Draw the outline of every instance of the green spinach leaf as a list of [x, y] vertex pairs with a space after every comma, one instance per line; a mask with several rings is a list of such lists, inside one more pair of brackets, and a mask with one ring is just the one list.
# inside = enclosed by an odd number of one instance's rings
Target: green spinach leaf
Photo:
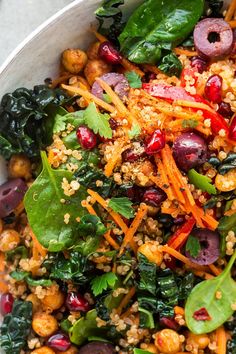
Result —
[[[187, 326], [192, 332], [197, 334], [208, 333], [213, 331], [224, 323], [233, 313], [232, 305], [235, 304], [236, 294], [236, 282], [232, 278], [230, 272], [236, 258], [236, 250], [224, 271], [221, 274], [214, 278], [209, 280], [203, 281], [194, 287], [187, 301], [185, 308], [185, 315]], [[205, 320], [198, 320], [194, 318], [195, 311], [205, 308], [211, 319]], [[216, 296], [217, 292], [221, 295], [220, 299]]]
[[111, 198], [108, 204], [108, 208], [109, 207], [116, 212], [120, 214], [126, 218], [129, 219], [134, 217], [134, 210], [132, 207], [132, 202], [126, 197], [122, 197], [118, 198]]
[[215, 187], [211, 182], [212, 182], [210, 178], [206, 176], [199, 173], [193, 169], [190, 169], [188, 173], [188, 176], [190, 183], [194, 184], [196, 187], [210, 194], [216, 194], [217, 192], [216, 188]]
[[163, 50], [170, 50], [183, 41], [191, 32], [202, 14], [204, 6], [204, 0], [198, 0], [192, 1], [186, 0], [147, 0], [133, 12], [119, 38], [122, 53], [131, 61], [139, 64], [142, 63], [147, 63], [154, 64], [159, 61], [163, 54]]
[[236, 213], [232, 214], [234, 215], [229, 216], [225, 216], [221, 218], [219, 222], [218, 229], [220, 233], [221, 237], [221, 253], [223, 257], [225, 255], [226, 243], [226, 237], [229, 231], [233, 230], [236, 234]]
[[166, 55], [162, 58], [161, 62], [158, 67], [160, 70], [170, 76], [174, 76], [172, 75], [179, 77], [182, 71], [182, 64], [178, 58], [174, 53], [171, 53]]
[[7, 354], [19, 354], [23, 348], [27, 345], [27, 338], [30, 332], [31, 327], [32, 313], [32, 303], [27, 301], [15, 300], [13, 306], [12, 312], [8, 314], [4, 317], [3, 322], [1, 328], [1, 334], [0, 338], [1, 342], [1, 347], [5, 352]]
[[[73, 176], [71, 172], [64, 170], [53, 170], [48, 162], [46, 153], [42, 152], [41, 154], [43, 166], [43, 170], [33, 184], [28, 190], [24, 198], [24, 202], [30, 225], [38, 240], [43, 246], [53, 252], [57, 252], [72, 246], [74, 244], [76, 237], [76, 232], [78, 225], [76, 218], [81, 217], [85, 214], [85, 210], [81, 205], [81, 201], [86, 198], [86, 193], [82, 185], [75, 195], [69, 197], [65, 196], [62, 186], [63, 177], [65, 178], [70, 182]], [[64, 221], [64, 215], [66, 214], [70, 216], [69, 222], [67, 225]], [[64, 204], [60, 201], [64, 199]]]

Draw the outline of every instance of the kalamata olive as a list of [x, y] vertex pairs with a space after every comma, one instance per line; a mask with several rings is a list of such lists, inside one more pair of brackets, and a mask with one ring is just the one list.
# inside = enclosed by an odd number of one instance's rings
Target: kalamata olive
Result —
[[167, 197], [166, 193], [161, 189], [157, 187], [149, 187], [145, 192], [143, 196], [143, 202], [144, 202], [155, 207], [159, 207], [163, 201], [165, 201]]
[[193, 37], [194, 35], [194, 43], [199, 55], [205, 58], [210, 59], [218, 59], [223, 57], [227, 55], [231, 52], [233, 43], [233, 32], [229, 24], [220, 18], [205, 18], [197, 24], [194, 30]]
[[198, 239], [200, 246], [201, 249], [196, 257], [191, 256], [189, 252], [187, 251], [185, 252], [187, 257], [194, 263], [196, 263], [200, 265], [206, 265], [214, 263], [218, 258], [220, 255], [220, 237], [218, 233], [219, 232], [208, 230], [210, 229], [204, 228], [206, 229], [194, 229], [191, 233], [192, 236]]
[[115, 348], [109, 343], [101, 342], [97, 341], [95, 342], [91, 342], [87, 344], [80, 348], [79, 353], [80, 354], [115, 354]]
[[0, 218], [3, 218], [9, 215], [19, 204], [22, 201], [25, 194], [28, 188], [26, 184], [22, 179], [19, 178], [8, 181], [0, 186]]
[[[101, 76], [100, 79], [104, 81], [110, 86], [114, 89], [115, 93], [123, 100], [124, 98], [128, 96], [129, 86], [128, 80], [126, 78], [123, 74], [113, 73], [108, 73]], [[103, 99], [103, 90], [99, 83], [95, 81], [93, 85], [91, 90], [92, 94], [101, 99]]]
[[208, 64], [207, 61], [202, 58], [198, 56], [194, 56], [193, 58], [192, 56], [190, 63], [191, 67], [197, 69], [198, 73], [203, 73], [203, 71], [207, 70], [207, 69]]
[[189, 169], [198, 167], [205, 163], [207, 159], [207, 146], [204, 140], [198, 135], [192, 132], [185, 132], [176, 139], [173, 145], [173, 155], [176, 162], [179, 168], [186, 172], [188, 172]]

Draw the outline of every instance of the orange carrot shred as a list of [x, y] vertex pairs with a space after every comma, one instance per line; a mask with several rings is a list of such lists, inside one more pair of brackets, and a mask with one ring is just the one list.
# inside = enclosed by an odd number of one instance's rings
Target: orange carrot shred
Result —
[[124, 296], [119, 305], [116, 312], [117, 312], [118, 315], [121, 315], [122, 311], [128, 304], [131, 299], [134, 295], [136, 291], [135, 287], [131, 287], [133, 288], [130, 288], [128, 293]]
[[236, 9], [236, 0], [232, 0], [227, 11], [225, 15], [225, 18], [224, 18], [226, 22], [230, 21], [232, 18]]
[[8, 290], [8, 286], [6, 282], [0, 280], [0, 293], [3, 293], [1, 294], [6, 293], [10, 290]]
[[193, 51], [181, 48], [175, 48], [174, 50], [175, 54], [180, 55], [186, 55], [188, 57], [197, 56], [197, 52], [195, 51]]
[[44, 258], [46, 257], [47, 253], [47, 249], [46, 249], [41, 245], [36, 237], [33, 232], [31, 228], [29, 228], [29, 232], [33, 242], [33, 258], [37, 260], [39, 259], [39, 255], [38, 257], [37, 253], [43, 257]]
[[227, 337], [226, 332], [223, 326], [220, 327], [216, 329], [216, 334], [217, 354], [226, 354], [227, 346]]
[[222, 273], [221, 269], [217, 268], [214, 264], [210, 264], [208, 265], [212, 273], [216, 276], [217, 276]]
[[111, 232], [109, 229], [103, 236], [110, 245], [116, 250], [118, 250], [120, 246], [119, 245], [111, 236], [110, 234]]
[[2, 252], [0, 252], [0, 272], [3, 272], [5, 268], [5, 254]]

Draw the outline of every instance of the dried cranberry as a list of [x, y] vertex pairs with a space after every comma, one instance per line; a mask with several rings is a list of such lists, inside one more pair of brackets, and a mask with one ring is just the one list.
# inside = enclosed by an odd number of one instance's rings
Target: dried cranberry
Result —
[[92, 149], [96, 146], [97, 142], [97, 138], [93, 131], [88, 128], [89, 127], [84, 126], [80, 126], [77, 130], [77, 138], [83, 149], [89, 150]]
[[198, 321], [204, 321], [208, 320], [207, 321], [211, 320], [211, 317], [206, 309], [207, 308], [202, 308], [194, 312], [193, 317], [195, 319]]
[[229, 138], [235, 141], [236, 141], [236, 117], [235, 115], [231, 122], [229, 129]]
[[116, 120], [112, 118], [109, 119], [109, 124], [112, 130], [115, 130], [118, 126], [118, 124]]
[[122, 57], [118, 51], [114, 48], [110, 42], [106, 41], [102, 43], [101, 43], [98, 51], [98, 55], [108, 63], [111, 64], [120, 64]]
[[62, 333], [57, 333], [50, 337], [47, 342], [47, 345], [53, 349], [58, 350], [63, 352], [66, 351], [70, 348], [71, 344], [69, 337]]
[[144, 202], [153, 206], [158, 207], [160, 206], [162, 202], [166, 200], [167, 196], [165, 192], [162, 189], [158, 188], [153, 188], [153, 187], [146, 190], [143, 196], [143, 202]]
[[90, 306], [89, 305], [88, 301], [81, 295], [78, 293], [74, 292], [70, 292], [67, 296], [66, 303], [67, 308], [71, 311], [79, 311], [86, 312], [88, 311]]
[[207, 70], [208, 63], [202, 58], [198, 56], [193, 56], [191, 60], [191, 64], [190, 64], [192, 68], [196, 68], [199, 73], [203, 73], [203, 71]]
[[160, 151], [160, 150], [164, 148], [165, 144], [165, 136], [164, 132], [159, 129], [158, 129], [154, 131], [154, 132], [148, 140], [147, 139], [145, 150], [146, 154], [151, 155], [153, 155]]
[[222, 116], [226, 118], [230, 118], [232, 116], [233, 112], [232, 112], [230, 104], [222, 101], [219, 105], [217, 112]]
[[14, 301], [14, 300], [13, 296], [9, 293], [6, 293], [1, 295], [0, 304], [0, 311], [3, 316], [4, 316], [9, 313], [11, 313]]
[[172, 329], [176, 331], [179, 329], [179, 325], [178, 324], [173, 318], [169, 317], [162, 317], [160, 320], [160, 324], [164, 327], [166, 327]]
[[221, 76], [217, 75], [213, 75], [208, 78], [208, 79], [205, 86], [205, 95], [208, 100], [214, 103], [220, 103], [222, 100], [222, 80]]

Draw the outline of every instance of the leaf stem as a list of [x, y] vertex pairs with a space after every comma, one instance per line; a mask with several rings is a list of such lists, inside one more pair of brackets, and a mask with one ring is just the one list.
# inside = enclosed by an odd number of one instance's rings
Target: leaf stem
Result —
[[231, 269], [236, 259], [236, 250], [235, 250], [233, 255], [231, 256], [230, 260], [227, 265], [224, 271], [224, 273], [228, 273]]

